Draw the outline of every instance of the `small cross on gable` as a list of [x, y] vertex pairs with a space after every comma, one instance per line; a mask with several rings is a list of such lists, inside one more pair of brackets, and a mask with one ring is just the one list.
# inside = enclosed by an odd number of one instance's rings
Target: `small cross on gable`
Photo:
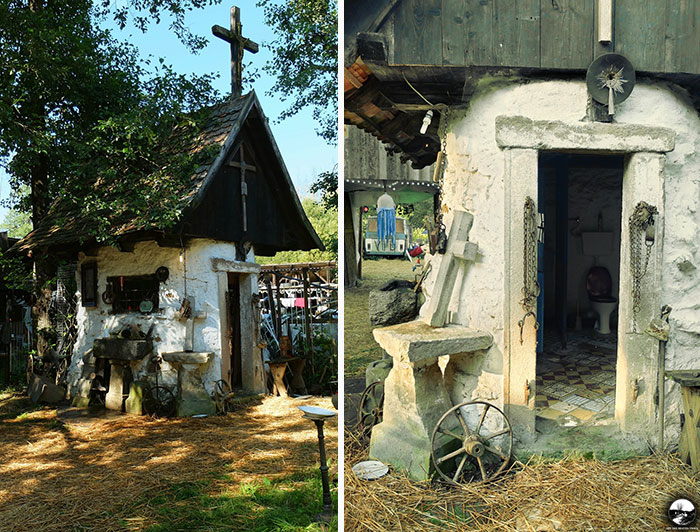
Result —
[[240, 9], [234, 5], [231, 9], [230, 24], [230, 31], [218, 25], [211, 26], [213, 35], [229, 43], [231, 51], [231, 92], [233, 97], [239, 97], [242, 93], [242, 62], [244, 50], [253, 53], [257, 53], [259, 49], [258, 44], [247, 38], [243, 37], [242, 32], [242, 26], [240, 18]]
[[247, 217], [247, 201], [248, 189], [246, 179], [246, 172], [257, 172], [257, 167], [245, 161], [246, 153], [245, 143], [241, 143], [239, 147], [236, 151], [233, 158], [227, 165], [240, 169], [242, 208], [242, 218], [243, 234], [247, 233], [248, 228]]

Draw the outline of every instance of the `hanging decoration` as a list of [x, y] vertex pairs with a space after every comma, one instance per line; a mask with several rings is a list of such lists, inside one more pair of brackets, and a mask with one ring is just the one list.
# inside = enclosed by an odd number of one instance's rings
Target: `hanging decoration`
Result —
[[586, 81], [589, 93], [594, 100], [608, 107], [608, 115], [615, 115], [615, 105], [627, 100], [635, 86], [636, 76], [634, 68], [627, 58], [619, 54], [610, 53], [602, 55], [592, 62], [588, 69], [586, 76]]
[[383, 250], [390, 249], [394, 249], [396, 245], [396, 206], [392, 197], [385, 192], [377, 201], [377, 232], [378, 244]]
[[630, 247], [630, 260], [632, 283], [633, 332], [637, 333], [637, 317], [641, 307], [642, 281], [647, 273], [651, 253], [651, 249], [655, 242], [655, 221], [654, 216], [658, 215], [658, 209], [654, 206], [640, 200], [629, 219]]
[[535, 310], [537, 303], [537, 299], [540, 293], [540, 287], [537, 281], [537, 258], [538, 228], [535, 203], [529, 195], [526, 199], [524, 207], [523, 230], [523, 240], [524, 244], [523, 257], [523, 289], [522, 287], [523, 298], [520, 302], [525, 314], [518, 324], [520, 328], [520, 344], [524, 344], [523, 335], [524, 326], [528, 317], [532, 316], [534, 320], [534, 329], [538, 331], [539, 327]]
[[434, 164], [433, 181], [439, 184], [438, 201], [435, 210], [435, 225], [430, 224], [428, 228], [428, 239], [429, 249], [431, 254], [439, 253], [444, 254], [447, 248], [447, 241], [446, 228], [443, 222], [443, 214], [449, 211], [443, 203], [444, 181], [444, 174], [446, 166], [446, 143], [448, 118], [450, 107], [443, 103], [433, 104], [420, 93], [408, 80], [404, 74], [404, 80], [407, 84], [430, 108], [424, 117], [420, 131], [420, 135], [425, 135], [432, 121], [435, 111], [440, 111], [440, 120], [438, 128], [438, 136], [441, 147]]

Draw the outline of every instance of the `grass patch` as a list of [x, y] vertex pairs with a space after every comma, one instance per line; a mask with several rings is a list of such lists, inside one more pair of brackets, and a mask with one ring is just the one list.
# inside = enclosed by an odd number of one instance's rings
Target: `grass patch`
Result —
[[27, 418], [29, 414], [43, 408], [39, 405], [32, 403], [30, 399], [17, 390], [10, 388], [0, 391], [0, 420], [5, 419], [16, 419], [23, 420]]
[[372, 332], [373, 327], [369, 321], [369, 292], [392, 280], [399, 279], [413, 280], [412, 264], [406, 260], [392, 259], [364, 260], [362, 266], [363, 278], [355, 288], [346, 288], [345, 293], [344, 323], [345, 339], [344, 370], [346, 376], [363, 376], [366, 367], [370, 362], [381, 359], [383, 352], [373, 339]]
[[[250, 532], [308, 532], [337, 531], [337, 518], [329, 525], [321, 525], [314, 522], [314, 517], [322, 511], [321, 495], [322, 488], [318, 469], [309, 469], [302, 472], [270, 480], [265, 478], [257, 482], [242, 483], [234, 487], [225, 486], [231, 481], [217, 482], [211, 480], [178, 483], [157, 494], [151, 493], [147, 503], [159, 515], [159, 523], [146, 529], [147, 532], [184, 532], [205, 531], [209, 532], [238, 530]], [[334, 508], [337, 508], [337, 493], [332, 493]]]

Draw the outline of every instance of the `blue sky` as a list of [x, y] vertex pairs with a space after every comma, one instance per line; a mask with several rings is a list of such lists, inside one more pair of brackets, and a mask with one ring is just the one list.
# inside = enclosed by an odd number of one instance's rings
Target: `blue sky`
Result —
[[[139, 49], [142, 56], [162, 57], [180, 73], [220, 73], [213, 85], [226, 95], [230, 90], [230, 53], [229, 44], [211, 35], [211, 26], [215, 24], [228, 28], [230, 24], [230, 8], [234, 2], [230, 2], [187, 13], [186, 23], [193, 33], [208, 37], [209, 43], [198, 55], [192, 55], [168, 28], [168, 21], [164, 19], [160, 25], [153, 25], [145, 35], [131, 26], [120, 31], [115, 28], [115, 36], [132, 43]], [[263, 73], [253, 86], [244, 83], [243, 92], [254, 88], [270, 123], [274, 135], [290, 174], [300, 196], [308, 195], [308, 188], [320, 172], [331, 169], [337, 161], [337, 147], [327, 145], [315, 132], [316, 125], [309, 109], [277, 124], [277, 119], [289, 102], [282, 102], [275, 96], [267, 96], [267, 92], [275, 80]], [[260, 69], [272, 55], [266, 45], [274, 39], [274, 32], [264, 24], [262, 8], [256, 7], [255, 0], [236, 0], [236, 5], [240, 6], [243, 35], [260, 44], [260, 51], [256, 54], [244, 53], [244, 64], [252, 63], [252, 67]], [[6, 174], [0, 169], [0, 198], [4, 199], [9, 196], [10, 190]], [[0, 220], [4, 219], [7, 209], [0, 206]]]

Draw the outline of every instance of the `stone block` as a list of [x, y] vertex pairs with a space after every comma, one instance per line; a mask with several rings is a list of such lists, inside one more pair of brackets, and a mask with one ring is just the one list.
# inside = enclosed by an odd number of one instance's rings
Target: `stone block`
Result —
[[134, 381], [130, 387], [130, 392], [125, 402], [125, 409], [126, 413], [137, 415], [143, 415], [143, 406], [144, 384], [139, 381]]
[[395, 361], [394, 366], [385, 381], [385, 396], [383, 421], [373, 428], [370, 446], [370, 457], [392, 465], [396, 468], [405, 472], [414, 480], [425, 480], [430, 476], [431, 442], [432, 433], [439, 419], [452, 405], [443, 381], [441, 370], [436, 363], [424, 368], [416, 369], [405, 363]]
[[383, 382], [387, 377], [393, 365], [392, 358], [372, 362], [368, 365], [365, 372], [366, 380], [366, 386], [368, 386], [375, 382]]
[[413, 288], [413, 282], [397, 280], [388, 283], [384, 285], [377, 290], [371, 290], [369, 297], [369, 305], [370, 323], [373, 325], [391, 325], [408, 321], [414, 318], [418, 313], [418, 297]]
[[140, 360], [153, 350], [152, 340], [134, 340], [122, 338], [99, 338], [94, 341], [92, 354], [97, 358], [103, 358], [113, 360], [121, 360], [125, 361]]
[[123, 401], [124, 377], [125, 367], [120, 364], [111, 364], [110, 373], [110, 384], [105, 399], [105, 408], [112, 410], [122, 411]]
[[28, 390], [28, 394], [33, 403], [56, 403], [62, 400], [65, 395], [65, 388], [56, 385], [54, 381], [48, 378], [34, 374], [31, 374], [30, 381]]
[[214, 357], [212, 352], [192, 352], [184, 351], [182, 352], [172, 352], [163, 354], [163, 360], [171, 363], [192, 364], [205, 364]]
[[205, 389], [202, 379], [202, 365], [188, 364], [182, 364], [178, 371], [177, 415], [180, 417], [189, 417], [194, 415], [203, 414], [211, 416], [216, 415], [216, 405]]
[[373, 336], [377, 342], [393, 359], [413, 363], [424, 361], [427, 362], [440, 356], [474, 352], [490, 348], [493, 342], [491, 334], [487, 332], [460, 326], [451, 326], [440, 328], [434, 328], [422, 321], [418, 320], [389, 327], [374, 329]]

